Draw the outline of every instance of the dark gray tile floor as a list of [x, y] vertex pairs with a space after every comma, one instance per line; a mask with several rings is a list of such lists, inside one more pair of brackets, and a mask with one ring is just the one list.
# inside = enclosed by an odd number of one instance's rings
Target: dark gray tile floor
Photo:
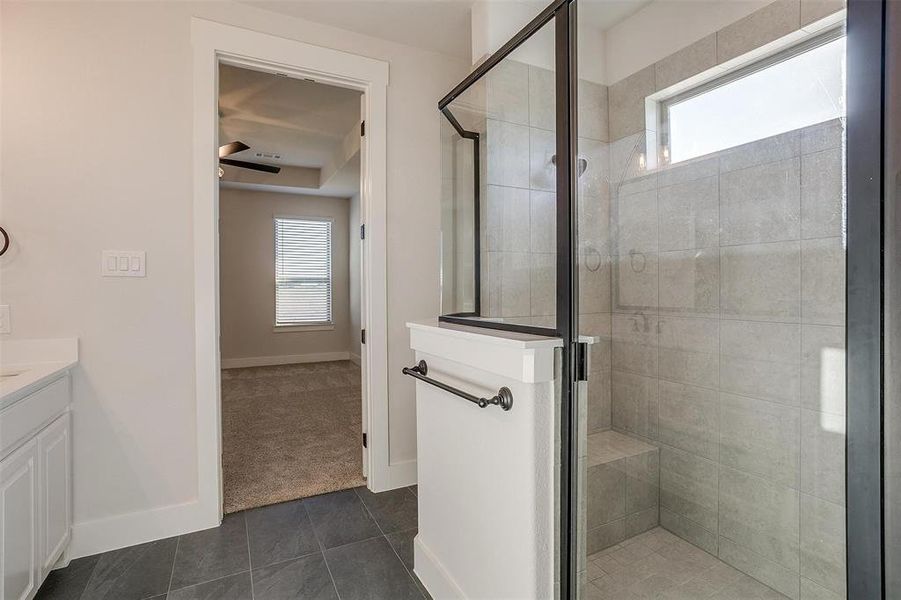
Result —
[[227, 515], [220, 527], [74, 560], [67, 568], [53, 571], [38, 592], [35, 600], [421, 600], [429, 597], [413, 574], [412, 542], [417, 530], [416, 486], [377, 494], [358, 488]]

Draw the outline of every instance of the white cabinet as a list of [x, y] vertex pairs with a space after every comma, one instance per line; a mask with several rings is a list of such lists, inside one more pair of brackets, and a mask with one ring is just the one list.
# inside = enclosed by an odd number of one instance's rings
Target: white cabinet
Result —
[[2, 588], [0, 594], [1, 600], [25, 600], [32, 597], [37, 592], [39, 575], [37, 566], [38, 556], [38, 492], [37, 441], [31, 440], [0, 463], [0, 544], [0, 564], [3, 570]]
[[0, 528], [0, 600], [31, 600], [47, 575], [64, 552], [70, 538], [71, 526], [71, 419], [68, 406], [70, 395], [68, 373], [58, 378], [0, 411]]
[[39, 486], [39, 521], [40, 541], [39, 545], [40, 557], [41, 580], [49, 573], [69, 541], [71, 526], [71, 489], [70, 414], [66, 413], [37, 435], [37, 441], [40, 479]]

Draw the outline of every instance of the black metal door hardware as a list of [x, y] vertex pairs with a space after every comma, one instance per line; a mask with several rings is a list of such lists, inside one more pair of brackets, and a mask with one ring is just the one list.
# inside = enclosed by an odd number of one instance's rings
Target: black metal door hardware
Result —
[[481, 408], [485, 408], [490, 405], [496, 405], [501, 407], [505, 411], [511, 410], [513, 403], [513, 395], [511, 390], [506, 387], [501, 387], [496, 395], [490, 398], [478, 397], [456, 388], [428, 377], [428, 367], [425, 360], [420, 360], [418, 364], [412, 367], [407, 367], [403, 368], [402, 372], [417, 379], [476, 404]]

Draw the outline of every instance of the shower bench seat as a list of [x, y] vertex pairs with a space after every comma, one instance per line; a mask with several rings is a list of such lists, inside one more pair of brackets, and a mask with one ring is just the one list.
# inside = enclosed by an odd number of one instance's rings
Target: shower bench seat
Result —
[[587, 503], [586, 507], [587, 553], [590, 555], [657, 526], [659, 521], [659, 448], [642, 440], [613, 430], [608, 430], [587, 435]]

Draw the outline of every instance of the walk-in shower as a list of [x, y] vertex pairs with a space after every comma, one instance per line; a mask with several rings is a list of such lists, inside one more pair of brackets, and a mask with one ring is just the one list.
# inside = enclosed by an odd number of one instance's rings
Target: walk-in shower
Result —
[[[564, 598], [845, 598], [867, 586], [864, 566], [879, 560], [863, 548], [849, 576], [846, 524], [860, 519], [858, 490], [846, 486], [846, 431], [853, 412], [874, 400], [863, 395], [848, 409], [845, 383], [849, 315], [860, 307], [846, 303], [846, 258], [870, 242], [849, 235], [849, 196], [854, 184], [846, 135], [850, 117], [845, 99], [861, 92], [849, 84], [865, 53], [854, 45], [864, 26], [848, 30], [844, 3], [782, 0], [766, 5], [710, 0], [641, 3], [618, 12], [603, 3], [557, 0], [442, 100], [442, 321], [561, 337], [559, 585]], [[858, 463], [862, 477], [879, 466]]]

